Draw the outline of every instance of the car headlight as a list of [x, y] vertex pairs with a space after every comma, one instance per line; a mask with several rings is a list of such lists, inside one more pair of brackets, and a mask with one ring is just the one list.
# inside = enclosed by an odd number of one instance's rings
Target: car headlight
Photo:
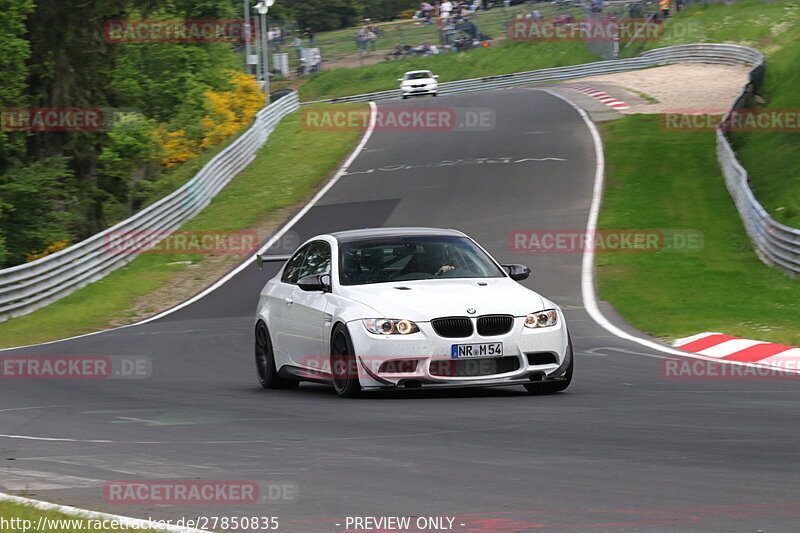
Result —
[[419, 331], [418, 326], [412, 321], [404, 319], [363, 319], [362, 322], [367, 330], [371, 333], [375, 334], [386, 335], [398, 334], [403, 335], [414, 333]]
[[555, 326], [558, 322], [558, 315], [555, 309], [549, 309], [551, 310], [546, 310], [529, 314], [525, 319], [524, 326], [528, 328], [539, 328]]

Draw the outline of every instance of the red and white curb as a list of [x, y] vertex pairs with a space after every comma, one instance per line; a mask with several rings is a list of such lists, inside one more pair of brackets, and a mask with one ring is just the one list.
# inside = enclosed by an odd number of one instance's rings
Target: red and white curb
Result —
[[602, 91], [587, 86], [579, 85], [568, 85], [568, 87], [588, 95], [610, 107], [617, 110], [623, 110], [630, 109], [630, 106], [624, 102]]
[[786, 370], [800, 370], [800, 348], [761, 341], [740, 338], [715, 332], [707, 332], [674, 341], [672, 345], [681, 350], [715, 358], [719, 360], [762, 365], [780, 368]]

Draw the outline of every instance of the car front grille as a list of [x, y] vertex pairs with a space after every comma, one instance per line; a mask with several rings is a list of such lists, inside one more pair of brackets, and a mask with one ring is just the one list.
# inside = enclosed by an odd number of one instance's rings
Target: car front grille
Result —
[[430, 369], [430, 374], [435, 376], [448, 377], [473, 377], [484, 376], [508, 373], [519, 369], [519, 359], [515, 356], [506, 356], [497, 358], [471, 358], [447, 360], [435, 360], [431, 362]]
[[473, 326], [471, 320], [466, 317], [445, 317], [431, 320], [431, 323], [435, 331], [439, 336], [447, 338], [459, 338], [468, 337], [473, 334]]
[[503, 335], [509, 332], [513, 325], [513, 316], [509, 315], [485, 315], [478, 318], [477, 323], [477, 330], [479, 335], [484, 336], [494, 336]]

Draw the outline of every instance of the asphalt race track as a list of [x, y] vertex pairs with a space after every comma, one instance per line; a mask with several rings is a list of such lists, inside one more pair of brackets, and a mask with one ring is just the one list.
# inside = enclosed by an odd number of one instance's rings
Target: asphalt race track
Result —
[[[258, 386], [253, 359], [252, 322], [258, 291], [276, 269], [274, 264], [262, 271], [250, 266], [222, 287], [183, 309], [151, 323], [67, 341], [0, 353], [4, 355], [77, 355], [150, 356], [154, 367], [149, 379], [79, 380], [3, 380], [0, 384], [0, 490], [127, 516], [173, 519], [203, 515], [278, 516], [281, 530], [289, 533], [344, 532], [346, 516], [455, 516], [453, 531], [480, 532], [574, 531], [789, 532], [800, 530], [800, 472], [796, 383], [788, 380], [670, 380], [662, 378], [662, 354], [613, 336], [595, 324], [581, 306], [580, 253], [522, 254], [509, 249], [509, 232], [522, 229], [584, 229], [596, 170], [591, 134], [575, 109], [541, 89], [518, 89], [392, 102], [391, 106], [471, 107], [494, 110], [496, 122], [490, 131], [376, 131], [344, 177], [291, 229], [300, 240], [322, 232], [372, 226], [432, 226], [457, 228], [473, 236], [503, 262], [527, 263], [535, 274], [524, 283], [565, 307], [576, 351], [576, 377], [567, 392], [547, 397], [531, 397], [521, 388], [392, 392], [344, 401], [323, 385], [303, 384], [295, 391], [264, 391]], [[296, 495], [253, 505], [186, 505], [108, 504], [102, 490], [105, 481], [145, 479], [251, 480], [295, 488]]]

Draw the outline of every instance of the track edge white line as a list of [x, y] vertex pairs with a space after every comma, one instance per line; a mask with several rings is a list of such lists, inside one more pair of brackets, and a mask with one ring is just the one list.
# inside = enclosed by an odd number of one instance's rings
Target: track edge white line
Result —
[[193, 529], [174, 525], [162, 524], [152, 520], [135, 518], [84, 509], [76, 507], [42, 501], [0, 492], [0, 502], [14, 503], [32, 507], [41, 511], [53, 511], [69, 516], [97, 520], [114, 520], [125, 523], [126, 528], [133, 524], [140, 526], [136, 529], [147, 529], [172, 532], [175, 533], [207, 533], [207, 530]]
[[[581, 290], [584, 307], [592, 319], [601, 327], [616, 337], [633, 342], [657, 351], [677, 356], [705, 360], [718, 360], [700, 354], [678, 350], [628, 333], [616, 326], [602, 314], [597, 302], [594, 281], [594, 250], [589, 248], [583, 253], [581, 271]], [[567, 98], [550, 90], [542, 88], [533, 88], [549, 93], [565, 102], [578, 112], [591, 133], [595, 150], [596, 161], [595, 178], [589, 215], [586, 228], [587, 233], [596, 231], [604, 184], [605, 165], [604, 148], [598, 129], [585, 110]], [[764, 368], [764, 365], [730, 360], [721, 360], [728, 364]], [[783, 369], [784, 372], [800, 374], [800, 370], [796, 371]]]

